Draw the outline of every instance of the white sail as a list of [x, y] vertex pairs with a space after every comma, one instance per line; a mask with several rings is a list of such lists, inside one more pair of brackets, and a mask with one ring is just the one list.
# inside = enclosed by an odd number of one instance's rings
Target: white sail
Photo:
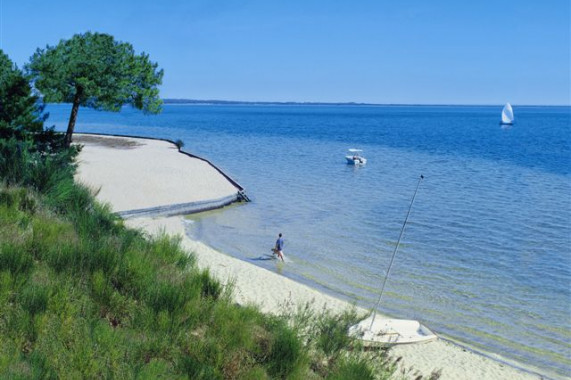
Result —
[[514, 119], [513, 109], [512, 108], [510, 104], [511, 103], [506, 103], [502, 111], [501, 120], [502, 124], [512, 124]]

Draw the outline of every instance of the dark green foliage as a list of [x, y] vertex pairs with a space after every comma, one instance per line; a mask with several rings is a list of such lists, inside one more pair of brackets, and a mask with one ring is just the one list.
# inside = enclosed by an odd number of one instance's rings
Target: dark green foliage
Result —
[[4, 183], [11, 185], [22, 185], [30, 187], [41, 192], [46, 192], [58, 185], [64, 180], [72, 182], [71, 176], [75, 168], [71, 165], [71, 161], [76, 154], [76, 150], [72, 148], [62, 151], [58, 154], [53, 154], [47, 155], [31, 149], [31, 143], [27, 141], [21, 141], [12, 137], [8, 140], [0, 139], [0, 176]]
[[269, 365], [269, 373], [276, 378], [285, 378], [297, 369], [300, 363], [304, 362], [305, 356], [302, 347], [302, 343], [298, 338], [295, 331], [287, 326], [284, 320], [277, 319], [271, 323], [271, 330], [273, 333], [267, 361]]
[[[53, 173], [56, 178], [54, 185], [44, 189], [46, 196], [46, 203], [55, 210], [58, 214], [66, 216], [75, 220], [84, 219], [88, 225], [92, 221], [95, 225], [96, 220], [86, 220], [91, 218], [92, 214], [95, 210], [95, 204], [90, 192], [87, 188], [76, 185], [71, 177], [68, 175], [61, 179], [57, 179], [58, 173]], [[83, 228], [88, 228], [88, 226], [82, 225], [77, 226]], [[103, 225], [108, 227], [108, 222]], [[97, 232], [95, 229], [93, 232]]]
[[68, 40], [61, 40], [57, 46], [48, 46], [44, 49], [38, 49], [27, 66], [27, 71], [33, 79], [35, 86], [43, 95], [46, 101], [58, 103], [63, 102], [73, 104], [72, 111], [66, 135], [66, 145], [70, 145], [79, 106], [117, 112], [126, 103], [145, 112], [156, 113], [160, 112], [162, 103], [158, 88], [162, 81], [163, 71], [158, 69], [158, 65], [150, 61], [149, 56], [144, 53], [137, 55], [131, 44], [115, 41], [112, 35], [88, 32], [83, 34], [77, 34]]
[[347, 312], [340, 314], [332, 314], [324, 312], [317, 321], [317, 329], [316, 333], [317, 338], [316, 343], [317, 347], [323, 351], [327, 356], [338, 355], [342, 350], [351, 345], [352, 340], [347, 333], [350, 326], [356, 323], [357, 317], [356, 313], [352, 312]]
[[38, 103], [38, 98], [32, 95], [30, 85], [23, 75], [3, 52], [4, 51], [0, 50], [0, 139], [6, 139], [15, 138], [18, 140], [23, 140], [35, 133], [40, 133], [43, 129], [43, 122], [41, 114], [42, 108]]
[[14, 138], [10, 138], [9, 140], [0, 140], [0, 175], [5, 183], [13, 185], [20, 184], [27, 184], [27, 183], [31, 177], [31, 169], [35, 164], [35, 159], [38, 156], [29, 151], [30, 143], [25, 141], [20, 141]]
[[54, 132], [53, 128], [44, 129], [44, 122], [47, 117], [43, 112], [44, 108], [37, 97], [32, 94], [31, 87], [21, 71], [20, 71], [0, 49], [0, 140], [8, 140], [13, 139], [22, 142], [33, 142], [26, 147], [32, 151], [47, 153], [57, 152], [63, 148], [63, 135]]
[[48, 290], [45, 286], [41, 286], [34, 284], [29, 284], [23, 288], [22, 292], [19, 294], [18, 299], [23, 309], [33, 316], [37, 314], [46, 310], [48, 301]]
[[179, 150], [183, 147], [184, 147], [184, 142], [180, 139], [178, 139], [174, 142], [175, 144]]
[[180, 369], [183, 373], [187, 375], [189, 379], [204, 380], [214, 380], [223, 379], [223, 377], [217, 372], [215, 368], [203, 362], [197, 360], [191, 356], [183, 356], [180, 360]]
[[0, 270], [6, 270], [10, 271], [14, 275], [25, 274], [32, 268], [33, 262], [33, 257], [25, 252], [20, 252], [20, 246], [14, 245], [10, 242], [2, 242], [0, 245]]
[[199, 273], [196, 277], [199, 281], [201, 286], [201, 296], [207, 298], [218, 299], [222, 292], [222, 285], [210, 275], [209, 270], [204, 270]]
[[164, 310], [172, 314], [177, 310], [182, 308], [187, 300], [187, 293], [180, 287], [166, 281], [161, 283], [155, 283], [153, 287], [150, 288], [147, 297], [147, 302], [153, 310], [157, 313]]
[[33, 78], [35, 86], [42, 92], [48, 102], [58, 102], [73, 103], [79, 95], [79, 105], [109, 111], [119, 111], [123, 104], [129, 104], [147, 112], [159, 112], [162, 102], [158, 97], [158, 86], [162, 82], [163, 70], [157, 70], [157, 64], [150, 61], [148, 55], [144, 53], [137, 55], [131, 44], [115, 41], [112, 35], [88, 32], [74, 35], [70, 40], [61, 40], [57, 46], [48, 46], [44, 49], [37, 49], [26, 68]]
[[47, 356], [38, 351], [33, 351], [26, 359], [30, 366], [33, 370], [33, 374], [32, 378], [38, 379], [51, 380], [55, 380], [59, 378], [56, 373], [50, 365], [49, 361], [47, 358]]

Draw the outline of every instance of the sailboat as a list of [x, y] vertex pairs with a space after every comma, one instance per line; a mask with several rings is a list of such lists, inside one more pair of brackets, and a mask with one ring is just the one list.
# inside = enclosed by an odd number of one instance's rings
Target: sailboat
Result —
[[413, 196], [396, 245], [383, 282], [378, 300], [370, 315], [365, 319], [350, 327], [348, 332], [349, 336], [356, 338], [361, 340], [365, 346], [381, 346], [412, 343], [428, 342], [439, 338], [432, 331], [418, 321], [410, 320], [380, 318], [376, 319], [376, 311], [380, 305], [387, 280], [402, 237], [420, 184], [425, 176], [421, 175]]
[[509, 102], [507, 102], [502, 111], [500, 124], [503, 125], [513, 125], [514, 117], [513, 110]]

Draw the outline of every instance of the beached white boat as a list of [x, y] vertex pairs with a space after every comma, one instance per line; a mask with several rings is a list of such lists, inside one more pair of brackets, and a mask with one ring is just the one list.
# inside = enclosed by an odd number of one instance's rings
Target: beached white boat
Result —
[[370, 316], [359, 323], [349, 328], [349, 335], [355, 338], [362, 340], [365, 345], [370, 346], [382, 346], [402, 344], [424, 343], [432, 341], [438, 338], [432, 331], [418, 321], [412, 320], [374, 318], [374, 316]]
[[352, 148], [348, 150], [348, 154], [345, 157], [347, 161], [348, 164], [353, 165], [365, 165], [367, 161], [362, 155], [362, 150], [360, 149], [356, 149]]
[[514, 116], [512, 107], [511, 107], [510, 103], [506, 103], [502, 111], [500, 124], [505, 125], [512, 125], [514, 120]]
[[405, 228], [420, 184], [425, 177], [421, 174], [420, 176], [406, 216], [383, 282], [378, 300], [370, 316], [349, 328], [348, 334], [363, 341], [366, 346], [420, 343], [427, 342], [437, 339], [437, 336], [425, 326], [414, 320], [407, 320], [383, 318], [382, 317], [376, 318], [376, 311], [381, 303], [382, 298], [392, 265], [400, 244], [401, 239], [404, 234]]

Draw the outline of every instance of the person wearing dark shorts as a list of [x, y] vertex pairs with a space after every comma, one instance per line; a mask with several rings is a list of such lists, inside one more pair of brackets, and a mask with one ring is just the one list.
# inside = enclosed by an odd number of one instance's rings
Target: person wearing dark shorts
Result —
[[282, 237], [282, 233], [279, 233], [279, 235], [274, 248], [274, 252], [282, 261], [283, 263], [284, 259], [283, 252], [284, 241]]

